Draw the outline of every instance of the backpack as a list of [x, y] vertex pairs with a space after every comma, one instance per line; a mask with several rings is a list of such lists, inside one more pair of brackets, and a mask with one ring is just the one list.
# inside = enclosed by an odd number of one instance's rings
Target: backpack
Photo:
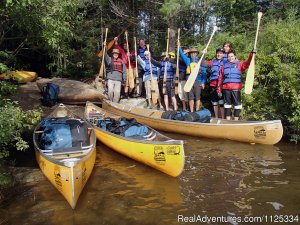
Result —
[[211, 114], [209, 110], [207, 109], [204, 109], [194, 112], [189, 113], [184, 116], [184, 120], [187, 121], [192, 122], [209, 123], [211, 118]]
[[41, 147], [44, 149], [57, 149], [75, 147], [81, 146], [85, 146], [89, 144], [89, 142], [86, 123], [77, 119], [73, 119], [59, 118], [60, 119], [52, 118], [42, 120], [41, 127], [43, 131], [41, 138]]
[[42, 105], [46, 106], [51, 107], [56, 104], [56, 103], [58, 100], [59, 91], [60, 89], [58, 85], [53, 83], [48, 83], [42, 87], [42, 95], [43, 97], [42, 101]]
[[97, 126], [102, 129], [118, 135], [126, 137], [139, 136], [144, 136], [148, 134], [148, 127], [139, 123], [133, 118], [131, 119], [122, 117], [119, 121], [116, 120], [108, 117], [102, 120], [99, 120]]
[[164, 113], [163, 111], [161, 118], [164, 119], [169, 119], [173, 120], [177, 113], [176, 111], [165, 111]]

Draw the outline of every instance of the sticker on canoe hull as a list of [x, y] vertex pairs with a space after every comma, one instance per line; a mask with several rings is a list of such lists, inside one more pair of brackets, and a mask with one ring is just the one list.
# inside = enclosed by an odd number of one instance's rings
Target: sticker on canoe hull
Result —
[[258, 126], [254, 127], [254, 137], [258, 139], [265, 139], [267, 135], [266, 136], [266, 131], [264, 127], [262, 126]]
[[180, 146], [168, 146], [167, 149], [167, 155], [179, 155], [180, 153]]
[[154, 146], [154, 159], [156, 162], [156, 163], [160, 165], [164, 165], [166, 162], [165, 154], [164, 150], [162, 146]]

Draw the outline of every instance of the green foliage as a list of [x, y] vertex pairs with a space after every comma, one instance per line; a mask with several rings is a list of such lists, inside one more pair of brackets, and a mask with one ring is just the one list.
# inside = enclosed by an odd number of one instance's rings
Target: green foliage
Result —
[[4, 81], [0, 82], [0, 106], [4, 104], [1, 104], [1, 101], [5, 99], [4, 98], [12, 94], [16, 93], [17, 89], [18, 91], [18, 86], [9, 82]]
[[30, 110], [25, 112], [18, 106], [16, 102], [11, 102], [7, 97], [12, 94], [16, 92], [18, 86], [13, 84], [9, 82], [2, 81], [0, 84], [0, 131], [1, 129], [0, 138], [0, 159], [9, 156], [9, 149], [14, 146], [18, 150], [24, 150], [28, 148], [28, 143], [21, 138], [22, 132], [26, 129], [31, 129], [33, 125], [35, 125], [41, 118], [41, 110]]
[[299, 41], [300, 29], [300, 21], [293, 18], [288, 19], [290, 20], [283, 21], [271, 22], [265, 25], [265, 28], [259, 37], [257, 61], [256, 64], [256, 79], [252, 96], [244, 96], [244, 100], [245, 111], [244, 116], [248, 119], [282, 119], [286, 129], [286, 134], [290, 136], [294, 142], [300, 141], [300, 81], [299, 77], [300, 59], [300, 45]]
[[24, 141], [21, 137], [22, 132], [25, 129], [31, 129], [33, 125], [37, 124], [37, 123], [41, 118], [41, 110], [30, 110], [25, 112], [18, 106], [14, 103], [10, 102], [6, 102], [6, 104], [0, 107], [0, 127], [1, 131], [0, 136], [0, 159], [9, 156], [9, 148], [13, 146], [18, 150], [24, 150], [28, 148], [28, 143]]

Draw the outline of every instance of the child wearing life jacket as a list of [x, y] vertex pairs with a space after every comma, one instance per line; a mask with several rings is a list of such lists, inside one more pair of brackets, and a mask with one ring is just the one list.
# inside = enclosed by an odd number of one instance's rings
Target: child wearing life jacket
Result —
[[224, 118], [224, 101], [223, 97], [219, 97], [217, 92], [218, 80], [220, 72], [221, 67], [223, 66], [226, 61], [224, 59], [225, 49], [223, 48], [217, 48], [216, 51], [216, 58], [212, 60], [205, 61], [205, 66], [210, 67], [211, 74], [209, 78], [210, 84], [210, 98], [213, 106], [214, 112], [216, 118], [220, 118], [218, 117]]
[[[169, 55], [166, 51], [161, 54], [161, 61], [159, 62], [155, 60], [152, 57], [151, 62], [156, 66], [160, 68], [159, 85], [160, 93], [161, 91], [161, 96], [163, 95], [164, 97], [164, 101], [167, 112], [169, 109], [169, 98], [171, 98], [173, 106], [175, 111], [178, 109], [177, 102], [175, 95], [175, 74], [174, 72], [176, 68], [176, 64], [174, 63], [174, 59], [170, 59]], [[166, 90], [164, 94], [163, 92], [163, 88], [165, 72], [166, 72]]]
[[249, 66], [254, 53], [256, 55], [256, 49], [253, 49], [248, 58], [247, 61], [240, 61], [236, 59], [236, 55], [233, 49], [228, 52], [228, 59], [221, 68], [218, 80], [217, 92], [220, 97], [224, 95], [224, 104], [225, 118], [229, 120], [231, 119], [231, 112], [232, 104], [234, 107], [234, 120], [238, 120], [240, 116], [241, 108], [242, 110], [241, 97], [242, 82], [241, 80], [242, 74]]

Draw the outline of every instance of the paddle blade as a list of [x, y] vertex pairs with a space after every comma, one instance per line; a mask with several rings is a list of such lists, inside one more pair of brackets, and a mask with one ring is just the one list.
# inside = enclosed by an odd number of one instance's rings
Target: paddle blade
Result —
[[128, 72], [127, 76], [128, 75], [129, 86], [132, 90], [133, 89], [135, 84], [134, 83], [134, 76], [132, 68], [130, 68], [127, 70]]
[[184, 87], [184, 91], [186, 92], [190, 92], [190, 91], [192, 88], [199, 72], [201, 60], [202, 60], [202, 56], [201, 59], [196, 65], [193, 69]]
[[253, 90], [254, 77], [255, 71], [255, 63], [254, 56], [251, 61], [250, 65], [248, 69], [245, 83], [245, 94], [251, 94]]
[[157, 81], [155, 80], [151, 80], [151, 96], [152, 102], [153, 104], [157, 104], [158, 98], [157, 94], [156, 93], [156, 89], [158, 89]]

